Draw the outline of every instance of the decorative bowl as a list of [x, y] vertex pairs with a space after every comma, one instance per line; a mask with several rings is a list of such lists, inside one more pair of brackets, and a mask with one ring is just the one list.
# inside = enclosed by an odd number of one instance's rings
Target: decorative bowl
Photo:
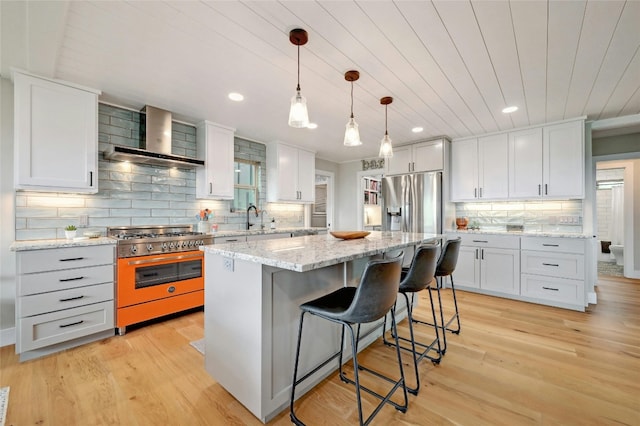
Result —
[[90, 238], [98, 238], [101, 236], [101, 232], [100, 231], [96, 231], [88, 230], [83, 233], [83, 236]]
[[336, 238], [345, 240], [363, 238], [370, 234], [370, 232], [368, 231], [331, 231], [330, 234]]
[[469, 222], [468, 218], [464, 217], [460, 218], [456, 218], [456, 223], [458, 231], [459, 230], [463, 230], [467, 229], [467, 226]]

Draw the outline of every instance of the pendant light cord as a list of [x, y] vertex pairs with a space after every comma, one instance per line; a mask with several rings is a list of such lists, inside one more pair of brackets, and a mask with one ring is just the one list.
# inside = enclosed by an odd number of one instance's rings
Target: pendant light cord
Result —
[[388, 135], [387, 117], [387, 105], [385, 105], [385, 135]]
[[298, 57], [297, 64], [297, 87], [296, 89], [299, 93], [300, 89], [301, 91], [299, 82], [300, 80], [300, 45], [298, 45], [297, 48]]
[[353, 111], [353, 81], [351, 81], [351, 116], [349, 116], [353, 119], [354, 118]]

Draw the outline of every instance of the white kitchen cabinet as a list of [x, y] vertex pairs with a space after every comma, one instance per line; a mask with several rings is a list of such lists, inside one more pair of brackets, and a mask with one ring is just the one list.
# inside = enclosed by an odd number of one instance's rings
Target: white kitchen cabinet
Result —
[[455, 283], [456, 287], [481, 290], [494, 295], [520, 295], [520, 238], [513, 236], [499, 236], [476, 234], [460, 234], [462, 239], [458, 260], [454, 274]]
[[98, 193], [97, 165], [98, 161], [98, 96], [100, 91], [64, 82], [42, 78], [27, 73], [13, 71], [14, 89], [14, 145], [15, 167], [14, 185], [15, 189], [55, 192]]
[[522, 269], [522, 295], [537, 301], [542, 301], [555, 306], [566, 307], [583, 311], [585, 306], [585, 278], [586, 274], [585, 261], [586, 248], [584, 239], [576, 239], [541, 237], [527, 237], [522, 239], [521, 261]]
[[508, 198], [508, 139], [506, 134], [497, 134], [478, 138], [456, 141], [452, 144], [451, 191], [452, 201], [500, 200]]
[[399, 146], [394, 148], [394, 156], [386, 160], [387, 168], [387, 175], [400, 174], [414, 172], [422, 172], [440, 170], [444, 169], [444, 140], [439, 139], [437, 140], [426, 141], [407, 145]]
[[114, 245], [98, 245], [76, 247], [23, 251], [17, 253], [16, 332], [16, 353], [20, 354], [20, 360], [23, 361], [114, 335]]
[[509, 133], [509, 194], [510, 198], [537, 198], [542, 196], [542, 163], [543, 159], [542, 146], [542, 128], [538, 127]]
[[267, 201], [272, 202], [314, 203], [315, 199], [315, 154], [309, 151], [281, 143], [275, 143], [267, 145]]
[[585, 180], [584, 163], [585, 159], [584, 140], [584, 122], [580, 120], [551, 125], [543, 127], [543, 176], [544, 192], [542, 196], [556, 198], [584, 198], [585, 190]]
[[196, 169], [196, 199], [225, 199], [230, 200], [234, 198], [234, 135], [235, 129], [223, 126], [211, 122], [205, 121], [197, 124], [196, 137], [198, 158], [205, 161], [205, 165]]
[[526, 199], [549, 198], [557, 199], [578, 198], [584, 198], [584, 120], [577, 120], [557, 124], [523, 130], [509, 133], [509, 197], [513, 199]]

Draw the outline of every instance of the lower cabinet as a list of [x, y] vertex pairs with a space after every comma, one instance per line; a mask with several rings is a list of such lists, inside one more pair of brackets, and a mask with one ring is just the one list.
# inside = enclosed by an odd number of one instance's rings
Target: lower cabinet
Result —
[[20, 354], [20, 360], [23, 361], [114, 335], [114, 245], [109, 245], [89, 246], [22, 251], [17, 253], [16, 341], [16, 353]]
[[462, 240], [456, 268], [453, 274], [456, 288], [564, 308], [584, 311], [587, 299], [585, 282], [587, 273], [585, 258], [587, 251], [587, 240], [579, 238], [546, 237], [453, 233], [448, 238], [460, 236]]
[[520, 254], [519, 247], [520, 241], [519, 237], [483, 235], [463, 235], [457, 266], [454, 273], [455, 286], [473, 288], [499, 293], [515, 295], [520, 294]]
[[522, 295], [531, 298], [559, 306], [583, 310], [585, 305], [585, 253], [586, 249], [584, 240], [578, 239], [539, 237], [531, 237], [522, 239], [521, 263], [522, 267]]

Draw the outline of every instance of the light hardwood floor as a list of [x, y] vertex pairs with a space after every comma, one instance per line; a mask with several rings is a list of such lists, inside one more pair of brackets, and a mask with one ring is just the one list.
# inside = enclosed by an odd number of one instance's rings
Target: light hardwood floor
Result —
[[[448, 335], [450, 349], [438, 367], [426, 362], [421, 363], [422, 388], [418, 396], [410, 396], [409, 411], [404, 415], [387, 405], [372, 424], [421, 425], [444, 424], [475, 425], [640, 425], [640, 281], [600, 277], [598, 304], [581, 313], [458, 291], [463, 327], [461, 335]], [[29, 362], [19, 363], [11, 345], [0, 349], [0, 386], [11, 386], [6, 425], [256, 425], [261, 424], [205, 372], [202, 356], [188, 343], [203, 337], [203, 314], [199, 311], [132, 330], [126, 334]], [[299, 417], [309, 425], [357, 424], [353, 388], [332, 375], [297, 403]], [[381, 344], [375, 343], [364, 351], [361, 361], [369, 366], [384, 368], [393, 358], [394, 352]], [[289, 424], [288, 409], [269, 423], [276, 425]], [[422, 295], [420, 311], [424, 313], [427, 299]], [[365, 404], [365, 412], [371, 409], [372, 404]]]

